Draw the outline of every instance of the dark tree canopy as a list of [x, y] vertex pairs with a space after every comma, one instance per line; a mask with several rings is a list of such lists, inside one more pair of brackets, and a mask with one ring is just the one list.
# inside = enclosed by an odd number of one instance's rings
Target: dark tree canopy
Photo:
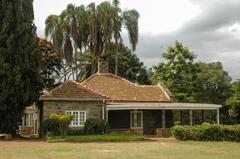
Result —
[[231, 96], [227, 101], [227, 103], [226, 101], [228, 108], [229, 106], [229, 113], [232, 118], [234, 118], [237, 123], [240, 123], [240, 80], [239, 80], [235, 81], [235, 82], [231, 84], [232, 95]]
[[1, 0], [0, 3], [0, 62], [0, 133], [15, 133], [17, 129], [18, 123], [21, 121], [22, 113], [25, 107], [30, 105], [38, 99], [41, 88], [40, 64], [39, 60], [40, 56], [37, 45], [35, 31], [36, 29], [33, 23], [34, 16], [33, 11], [33, 0]]
[[194, 84], [195, 85], [194, 92], [194, 99], [198, 102], [211, 103], [220, 104], [224, 104], [227, 98], [229, 97], [230, 93], [229, 88], [231, 80], [231, 78], [225, 70], [224, 72], [221, 62], [208, 63], [198, 62], [196, 64], [198, 68], [197, 78], [195, 79]]

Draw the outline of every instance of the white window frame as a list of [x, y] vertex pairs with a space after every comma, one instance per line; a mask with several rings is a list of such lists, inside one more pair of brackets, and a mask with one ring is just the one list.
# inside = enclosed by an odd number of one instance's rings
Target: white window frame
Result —
[[[130, 111], [130, 125], [131, 129], [143, 129], [143, 111]], [[137, 123], [139, 122], [135, 121], [133, 121], [135, 117], [137, 121], [138, 120], [137, 118], [137, 114], [140, 113], [141, 115], [141, 126], [138, 126]]]
[[24, 116], [23, 126], [30, 127], [34, 126], [34, 124], [33, 113], [25, 113]]
[[[85, 123], [87, 118], [87, 112], [86, 111], [78, 110], [65, 110], [65, 114], [68, 114], [73, 115], [73, 112], [78, 112], [78, 123], [75, 125], [73, 125], [74, 119], [72, 120], [69, 126], [72, 127], [80, 127], [84, 126]], [[80, 113], [84, 113], [84, 119], [83, 124], [80, 124]]]

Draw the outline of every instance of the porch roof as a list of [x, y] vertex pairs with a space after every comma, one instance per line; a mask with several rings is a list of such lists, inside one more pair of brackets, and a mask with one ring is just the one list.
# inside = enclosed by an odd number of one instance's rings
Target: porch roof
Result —
[[222, 107], [223, 106], [215, 104], [197, 103], [107, 103], [106, 105], [106, 109], [109, 110], [125, 110], [140, 109], [144, 110], [148, 109], [153, 110], [161, 109], [168, 110], [215, 110]]

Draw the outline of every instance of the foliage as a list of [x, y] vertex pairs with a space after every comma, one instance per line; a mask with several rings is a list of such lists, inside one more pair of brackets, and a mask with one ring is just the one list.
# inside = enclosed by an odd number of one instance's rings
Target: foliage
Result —
[[84, 134], [88, 135], [95, 134], [108, 134], [110, 132], [110, 128], [108, 122], [106, 121], [101, 119], [97, 119], [93, 118], [94, 119], [87, 119], [86, 123], [85, 121], [84, 130]]
[[223, 106], [220, 111], [220, 118], [223, 123], [230, 124], [233, 122], [228, 113], [228, 109], [226, 106], [225, 102], [229, 97], [231, 93], [230, 89], [230, 85], [231, 79], [228, 74], [223, 68], [222, 64], [219, 62], [208, 63], [198, 62], [196, 64], [198, 68], [197, 77], [194, 82], [194, 89], [193, 98], [194, 98], [196, 102], [209, 103], [219, 104]]
[[178, 125], [173, 127], [171, 130], [173, 136], [180, 140], [188, 140], [207, 141], [235, 141], [239, 142], [240, 140], [240, 125], [218, 125], [206, 123], [201, 124], [203, 125], [187, 126], [182, 126]]
[[55, 120], [49, 118], [45, 120], [44, 120], [41, 127], [42, 132], [45, 134], [49, 133], [53, 135], [60, 135], [59, 123]]
[[56, 53], [56, 51], [51, 42], [50, 42], [45, 39], [37, 38], [38, 45], [41, 55], [41, 73], [42, 81], [45, 89], [47, 90], [52, 89], [56, 82], [55, 80], [57, 75], [58, 76], [60, 73], [61, 67], [61, 61], [59, 57]]
[[27, 0], [21, 1], [17, 0], [13, 1], [3, 0], [0, 3], [0, 67], [0, 80], [1, 78], [0, 86], [0, 133], [15, 133], [18, 128], [18, 123], [21, 122], [21, 118], [25, 107], [30, 105], [38, 99], [40, 90], [42, 90], [41, 78], [40, 71], [40, 54], [37, 46], [36, 35], [36, 29], [33, 23], [34, 18], [33, 7], [33, 0]]
[[51, 135], [47, 136], [47, 140], [53, 142], [64, 142], [68, 141], [73, 142], [115, 142], [132, 141], [144, 141], [149, 140], [143, 136], [136, 135], [132, 134], [106, 134], [104, 135], [90, 135], [70, 136], [66, 136], [64, 139], [60, 136], [53, 136]]
[[226, 102], [229, 107], [229, 113], [231, 117], [235, 118], [238, 123], [240, 123], [240, 80], [238, 80], [231, 84], [231, 88], [232, 92], [233, 92], [231, 96]]
[[[59, 15], [49, 15], [45, 22], [46, 23], [45, 34], [47, 38], [50, 38], [57, 52], [61, 57], [63, 61], [63, 72], [64, 80], [66, 80], [68, 76], [72, 76], [75, 80], [83, 71], [83, 67], [84, 63], [81, 63], [79, 59], [83, 51], [89, 50], [93, 57], [91, 62], [92, 66], [91, 74], [96, 72], [97, 61], [100, 56], [105, 54], [108, 49], [110, 43], [115, 41], [116, 47], [114, 51], [117, 58], [120, 51], [118, 46], [122, 41], [121, 32], [122, 34], [122, 28], [124, 28], [128, 31], [130, 44], [132, 46], [132, 50], [136, 50], [136, 45], [138, 41], [138, 25], [139, 13], [135, 10], [128, 10], [122, 11], [119, 7], [119, 0], [114, 0], [113, 2], [105, 1], [96, 6], [94, 2], [86, 6], [82, 5], [80, 6], [76, 6], [70, 3], [64, 11]], [[72, 70], [69, 73], [68, 70]]]
[[62, 137], [64, 137], [66, 134], [68, 130], [68, 128], [73, 118], [73, 116], [64, 114], [51, 114], [50, 116], [50, 120], [51, 119], [56, 122], [57, 122], [59, 126], [59, 130]]
[[[150, 84], [151, 82], [146, 68], [144, 65], [137, 56], [136, 54], [132, 53], [130, 49], [122, 44], [121, 47], [122, 52], [121, 53], [118, 58], [118, 66], [119, 70], [118, 71], [118, 75], [131, 81], [135, 83], [144, 84]], [[109, 63], [109, 71], [110, 73], [114, 73], [115, 71], [115, 63], [116, 63], [114, 54], [112, 54], [112, 51], [114, 51], [115, 45], [114, 43], [111, 43], [108, 50], [106, 54], [108, 58], [107, 59]], [[91, 65], [92, 58], [93, 58], [89, 52], [85, 52], [84, 54], [83, 52], [83, 59], [85, 59], [86, 63], [86, 73], [84, 78], [87, 78], [91, 76], [92, 64]], [[81, 77], [78, 78], [82, 79]]]
[[164, 61], [154, 66], [150, 70], [150, 75], [152, 80], [156, 83], [161, 81], [167, 85], [170, 90], [173, 94], [174, 99], [179, 102], [188, 102], [211, 103], [223, 105], [223, 107], [220, 111], [220, 118], [223, 123], [228, 124], [233, 123], [232, 119], [228, 116], [228, 109], [226, 106], [225, 102], [229, 97], [231, 93], [230, 89], [230, 85], [231, 79], [227, 72], [223, 68], [222, 64], [220, 62], [208, 63], [198, 62], [194, 62], [196, 55], [190, 51], [186, 48], [184, 48], [182, 44], [177, 41], [174, 47], [169, 47], [167, 51], [163, 55]]
[[67, 134], [68, 130], [68, 128], [73, 118], [74, 117], [70, 115], [60, 114], [51, 114], [49, 118], [44, 121], [41, 128], [44, 133], [48, 133], [49, 135], [49, 133], [53, 135], [61, 135], [63, 137]]
[[150, 74], [153, 82], [158, 83], [156, 82], [162, 81], [166, 84], [173, 94], [175, 99], [175, 100], [183, 102], [193, 102], [194, 100], [192, 96], [193, 91], [194, 89], [194, 85], [193, 81], [196, 79], [197, 75], [196, 76], [197, 69], [196, 64], [195, 66], [194, 61], [196, 57], [196, 55], [187, 48], [183, 46], [180, 42], [176, 41], [175, 46], [170, 46], [167, 50], [163, 55], [164, 61], [158, 64], [153, 66], [150, 70]]
[[214, 103], [217, 104], [224, 104], [230, 93], [229, 88], [231, 80], [227, 72], [223, 70], [223, 66], [220, 62], [208, 63], [198, 62], [196, 64], [198, 68], [197, 77], [194, 82], [194, 93], [193, 95], [196, 102]]

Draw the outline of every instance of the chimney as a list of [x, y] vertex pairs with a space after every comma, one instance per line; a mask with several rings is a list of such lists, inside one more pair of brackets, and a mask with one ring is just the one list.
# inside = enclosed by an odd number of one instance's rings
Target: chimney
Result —
[[99, 56], [98, 63], [98, 73], [109, 73], [109, 65], [106, 57], [101, 56], [100, 58]]

